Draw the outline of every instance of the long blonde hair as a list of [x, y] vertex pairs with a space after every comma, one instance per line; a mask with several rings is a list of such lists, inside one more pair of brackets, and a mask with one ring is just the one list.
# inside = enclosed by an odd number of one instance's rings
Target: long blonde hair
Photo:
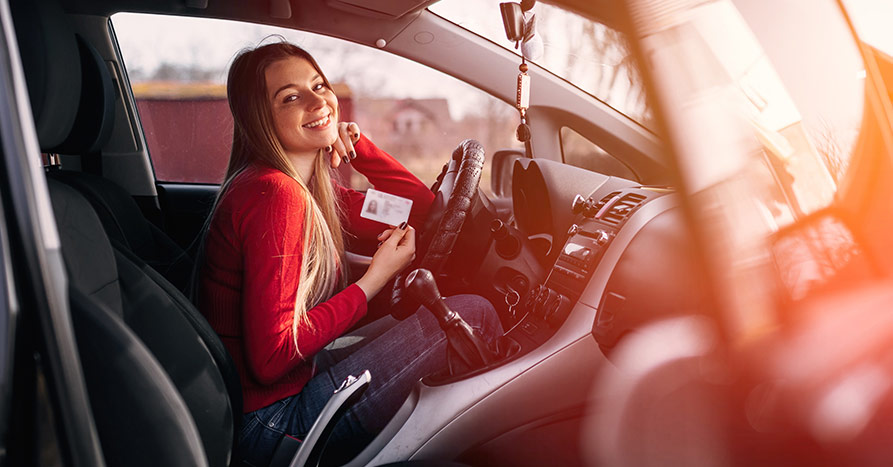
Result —
[[[233, 140], [230, 159], [210, 219], [235, 178], [244, 170], [253, 164], [258, 163], [277, 169], [294, 179], [300, 187], [305, 203], [301, 269], [297, 287], [292, 328], [296, 354], [303, 357], [299, 349], [298, 334], [299, 325], [309, 329], [311, 325], [306, 311], [326, 300], [347, 283], [344, 268], [344, 240], [342, 234], [341, 207], [336, 199], [330, 164], [321, 149], [315, 160], [313, 178], [307, 183], [301, 180], [275, 133], [270, 103], [267, 97], [265, 69], [274, 62], [291, 57], [297, 57], [308, 61], [323, 79], [325, 86], [331, 90], [331, 85], [312, 56], [304, 50], [292, 44], [283, 41], [241, 51], [234, 60], [229, 70], [227, 81], [227, 95], [234, 122]], [[335, 109], [335, 122], [341, 112]]]

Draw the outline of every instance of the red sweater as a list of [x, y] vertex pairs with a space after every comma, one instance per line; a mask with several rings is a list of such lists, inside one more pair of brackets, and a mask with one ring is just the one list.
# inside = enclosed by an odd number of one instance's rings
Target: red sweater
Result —
[[[313, 327], [299, 327], [297, 331], [302, 358], [296, 354], [292, 329], [295, 300], [301, 262], [305, 204], [297, 182], [280, 171], [268, 167], [252, 166], [238, 175], [219, 203], [207, 235], [199, 298], [200, 308], [231, 354], [240, 375], [244, 398], [243, 407], [245, 412], [253, 411], [300, 392], [312, 375], [311, 363], [314, 354], [343, 333], [365, 315], [367, 303], [364, 292], [354, 283], [307, 312]], [[433, 198], [431, 191], [398, 162], [362, 136], [356, 147], [357, 158], [350, 163], [379, 190], [414, 199], [409, 223], [418, 227], [424, 220]], [[363, 193], [336, 185], [336, 194], [345, 207], [344, 230], [359, 243], [377, 244], [376, 236], [387, 226], [359, 217], [365, 196]]]

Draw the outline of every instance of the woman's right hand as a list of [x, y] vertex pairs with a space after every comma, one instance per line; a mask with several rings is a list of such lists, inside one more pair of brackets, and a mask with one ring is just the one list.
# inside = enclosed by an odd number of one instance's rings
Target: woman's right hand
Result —
[[331, 164], [333, 168], [338, 168], [341, 163], [347, 163], [356, 158], [356, 154], [354, 146], [360, 139], [360, 130], [358, 124], [354, 122], [340, 122], [337, 124], [338, 130], [338, 137], [333, 144], [325, 149], [329, 154], [331, 158]]
[[373, 256], [371, 263], [366, 272], [356, 283], [365, 293], [368, 300], [375, 296], [388, 282], [395, 275], [411, 263], [415, 256], [415, 229], [405, 224], [404, 225], [387, 230], [378, 237], [384, 239]]

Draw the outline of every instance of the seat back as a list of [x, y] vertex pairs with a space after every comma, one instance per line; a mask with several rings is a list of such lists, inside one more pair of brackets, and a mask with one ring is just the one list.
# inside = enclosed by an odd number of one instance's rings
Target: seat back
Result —
[[182, 398], [166, 373], [142, 343], [124, 323], [98, 301], [73, 288], [69, 291], [72, 320], [94, 420], [99, 435], [106, 464], [110, 466], [180, 466], [187, 467], [208, 465], [199, 434]]
[[[149, 414], [155, 410], [174, 412], [196, 431], [202, 456], [208, 465], [228, 465], [231, 455], [234, 424], [229, 399], [223, 379], [206, 346], [169, 296], [123, 254], [113, 249], [95, 213], [83, 196], [69, 186], [50, 179], [48, 185], [69, 280], [73, 308], [90, 317], [88, 330], [82, 333], [75, 327], [77, 342], [92, 345], [91, 350], [114, 348], [135, 339], [149, 351], [152, 364], [141, 353], [127, 356], [128, 361], [139, 359], [138, 365], [156, 365], [172, 385], [178, 396], [171, 400], [142, 397], [134, 379], [140, 376], [103, 374], [118, 370], [120, 356], [114, 352], [90, 354], [90, 358], [104, 358], [108, 364], [104, 369], [102, 362], [95, 362], [92, 370], [84, 369], [93, 410], [104, 451], [117, 458], [128, 458], [130, 449], [166, 451], [175, 447], [167, 444], [168, 437], [158, 433], [167, 431], [166, 419], [148, 418], [156, 424], [141, 426], [125, 436], [120, 426], [98, 420], [128, 419], [131, 411]], [[134, 443], [148, 443], [152, 441], [162, 443], [153, 447], [132, 448]], [[135, 338], [120, 337], [122, 327]], [[111, 342], [92, 342], [107, 337]], [[97, 319], [110, 322], [96, 324]]]
[[[190, 255], [171, 239], [160, 229], [144, 217], [134, 198], [119, 185], [103, 177], [89, 173], [66, 170], [49, 171], [49, 176], [73, 187], [83, 194], [94, 208], [109, 238], [124, 250], [129, 251], [160, 274], [182, 292], [187, 292], [194, 263]], [[99, 155], [91, 155], [86, 158], [99, 158]]]
[[[239, 426], [241, 422], [242, 408], [242, 400], [241, 383], [232, 358], [219, 337], [204, 317], [182, 293], [154, 269], [143, 262], [132, 253], [114, 241], [112, 241], [122, 278], [125, 299], [129, 296], [130, 282], [143, 281], [155, 291], [153, 293], [164, 295], [160, 298], [172, 309], [180, 313], [183, 319], [191, 325], [192, 329], [201, 340], [220, 372], [227, 391], [232, 412], [234, 425]], [[124, 277], [126, 269], [126, 276], [134, 275], [133, 281]], [[130, 268], [139, 268], [139, 274], [133, 272]], [[130, 265], [122, 268], [122, 263]]]

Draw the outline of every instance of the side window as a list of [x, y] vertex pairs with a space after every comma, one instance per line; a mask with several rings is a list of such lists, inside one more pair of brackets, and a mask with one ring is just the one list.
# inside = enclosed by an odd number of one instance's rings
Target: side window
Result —
[[[513, 137], [518, 118], [512, 107], [475, 88], [437, 71], [376, 49], [324, 36], [291, 30], [229, 21], [122, 13], [113, 16], [112, 20], [133, 89], [158, 182], [219, 183], [223, 177], [232, 139], [232, 119], [226, 99], [225, 83], [228, 66], [239, 50], [278, 39], [269, 37], [277, 35], [308, 50], [316, 59], [335, 89], [344, 121], [357, 121], [364, 133], [378, 146], [391, 154], [426, 183], [432, 183], [455, 147], [462, 139], [473, 138], [481, 142], [489, 155], [499, 149], [519, 146]], [[363, 190], [368, 184], [362, 176], [349, 169], [344, 171], [345, 183]], [[483, 175], [481, 187], [489, 190], [489, 163]]]
[[575, 131], [567, 127], [562, 127], [559, 134], [564, 163], [607, 175], [615, 176], [631, 180], [637, 180], [636, 175], [624, 164], [617, 158], [607, 152], [599, 146]]
[[231, 145], [233, 127], [224, 84], [211, 82], [194, 82], [183, 78], [167, 77], [163, 71], [160, 76], [132, 83], [133, 91], [146, 141], [155, 171], [156, 179], [163, 182], [220, 183], [224, 175]]

